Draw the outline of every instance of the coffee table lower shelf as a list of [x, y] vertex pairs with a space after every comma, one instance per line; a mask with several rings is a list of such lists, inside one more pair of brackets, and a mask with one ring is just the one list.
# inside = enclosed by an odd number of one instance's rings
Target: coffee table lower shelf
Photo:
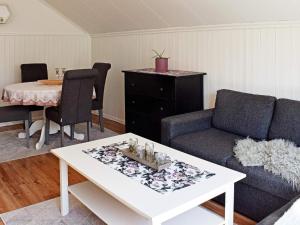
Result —
[[[69, 186], [69, 192], [73, 195], [83, 204], [102, 220], [109, 225], [145, 225], [150, 223], [146, 219], [129, 208], [108, 194], [92, 183], [88, 181], [74, 185]], [[193, 209], [163, 223], [162, 225], [180, 225], [184, 224], [195, 225], [224, 225], [224, 218], [216, 214], [209, 210], [202, 207], [197, 207]]]

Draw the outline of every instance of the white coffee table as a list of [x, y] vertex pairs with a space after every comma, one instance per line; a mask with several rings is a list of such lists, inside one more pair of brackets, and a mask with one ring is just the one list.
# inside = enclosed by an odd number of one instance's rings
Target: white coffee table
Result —
[[[83, 150], [106, 145], [123, 141], [133, 137], [137, 137], [140, 144], [151, 141], [130, 133], [126, 134], [62, 148], [50, 151], [60, 159], [61, 212], [63, 216], [67, 215], [69, 211], [69, 198], [68, 191], [72, 194], [96, 215], [109, 225], [181, 225], [185, 224], [192, 225], [233, 225], [234, 205], [234, 184], [245, 177], [245, 174], [240, 173], [181, 152], [159, 144], [155, 144], [155, 151], [167, 153], [171, 157], [200, 168], [204, 168], [209, 171], [217, 174], [206, 180], [165, 195], [157, 192], [115, 170], [82, 152]], [[222, 217], [200, 206], [199, 205], [225, 192], [225, 218]], [[68, 187], [68, 165], [83, 175], [89, 181], [73, 185]]]

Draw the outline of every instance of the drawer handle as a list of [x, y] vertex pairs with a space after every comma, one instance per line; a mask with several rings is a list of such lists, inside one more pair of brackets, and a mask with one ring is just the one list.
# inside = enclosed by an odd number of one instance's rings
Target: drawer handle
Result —
[[160, 91], [163, 92], [164, 90], [164, 88], [160, 88]]
[[164, 111], [164, 108], [162, 107], [160, 107], [160, 111]]
[[136, 86], [135, 83], [131, 83], [131, 87], [135, 87]]
[[135, 100], [132, 100], [132, 104], [135, 104], [136, 103]]

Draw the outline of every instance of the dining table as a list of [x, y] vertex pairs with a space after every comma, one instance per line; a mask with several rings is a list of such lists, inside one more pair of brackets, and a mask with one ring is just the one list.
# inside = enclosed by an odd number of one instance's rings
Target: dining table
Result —
[[[38, 81], [34, 82], [18, 83], [8, 85], [3, 88], [2, 100], [12, 105], [37, 106], [41, 106], [44, 108], [43, 113], [43, 118], [35, 121], [31, 125], [29, 131], [31, 136], [37, 132], [41, 131], [39, 139], [35, 146], [36, 150], [40, 150], [43, 146], [45, 142], [45, 127], [46, 121], [45, 112], [46, 108], [54, 106], [58, 106], [60, 102], [62, 89], [62, 82], [57, 82], [57, 84], [49, 84]], [[50, 129], [49, 133], [54, 134], [60, 131], [60, 126], [52, 121], [50, 123]], [[78, 140], [84, 140], [84, 134], [74, 132], [74, 138]], [[66, 126], [63, 131], [70, 137], [71, 130], [70, 126]], [[18, 134], [18, 138], [26, 138], [26, 133], [22, 132]]]

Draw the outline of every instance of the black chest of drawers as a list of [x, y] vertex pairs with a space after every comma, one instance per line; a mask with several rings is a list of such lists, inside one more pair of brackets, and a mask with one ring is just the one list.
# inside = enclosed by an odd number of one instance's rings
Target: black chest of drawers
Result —
[[203, 108], [203, 77], [207, 73], [180, 71], [170, 71], [167, 73], [156, 73], [151, 69], [143, 69], [141, 70], [133, 70], [123, 71], [125, 74], [125, 108], [126, 132], [131, 132], [149, 139], [160, 142], [161, 128], [161, 119], [170, 116], [204, 109]]

